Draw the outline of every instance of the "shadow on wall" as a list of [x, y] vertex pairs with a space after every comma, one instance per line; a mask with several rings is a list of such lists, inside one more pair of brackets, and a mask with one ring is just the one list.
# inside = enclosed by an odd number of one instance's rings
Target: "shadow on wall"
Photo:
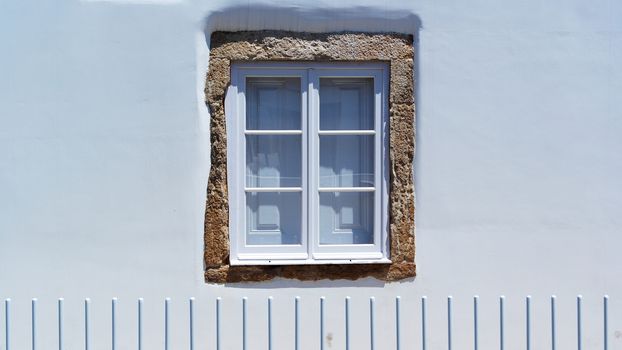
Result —
[[306, 8], [298, 6], [276, 6], [253, 4], [245, 6], [237, 6], [227, 7], [213, 12], [205, 19], [204, 30], [208, 46], [210, 36], [213, 31], [241, 31], [264, 30], [279, 30], [301, 32], [337, 32], [350, 31], [373, 32], [394, 32], [408, 34], [413, 34], [416, 42], [418, 33], [422, 25], [419, 17], [406, 10], [390, 10], [379, 7], [365, 6], [342, 8], [338, 7]]
[[[388, 283], [371, 277], [367, 277], [355, 280], [329, 280], [325, 279], [314, 281], [302, 281], [294, 279], [287, 279], [278, 277], [270, 281], [252, 282], [230, 283], [223, 284], [228, 288], [249, 289], [255, 289], [259, 288], [266, 289], [297, 288], [307, 289], [308, 288], [312, 289], [319, 288], [342, 288], [346, 287], [355, 288], [384, 288]], [[397, 285], [411, 283], [415, 280], [415, 277], [410, 277], [399, 281], [391, 282], [389, 283]]]

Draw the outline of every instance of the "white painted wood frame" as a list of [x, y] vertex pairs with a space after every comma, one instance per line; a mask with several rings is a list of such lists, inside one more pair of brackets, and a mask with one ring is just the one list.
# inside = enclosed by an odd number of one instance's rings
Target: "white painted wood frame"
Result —
[[[232, 265], [346, 264], [355, 263], [389, 263], [388, 208], [388, 65], [383, 63], [252, 62], [231, 64], [231, 82], [225, 102], [225, 111], [227, 120], [229, 213], [229, 229], [231, 248], [230, 261]], [[246, 80], [252, 77], [288, 77], [299, 78], [301, 85], [301, 130], [246, 130]], [[302, 198], [300, 232], [301, 244], [269, 245], [246, 245], [246, 192], [289, 192], [300, 193]], [[246, 165], [246, 135], [301, 135], [301, 187], [248, 187], [245, 181]], [[319, 138], [325, 135], [367, 135], [374, 139], [373, 186], [357, 187], [320, 187], [319, 180], [320, 157]], [[319, 233], [319, 194], [328, 192], [373, 193], [373, 244], [320, 244]], [[320, 130], [320, 112], [319, 87], [321, 78], [373, 78], [373, 130]]]

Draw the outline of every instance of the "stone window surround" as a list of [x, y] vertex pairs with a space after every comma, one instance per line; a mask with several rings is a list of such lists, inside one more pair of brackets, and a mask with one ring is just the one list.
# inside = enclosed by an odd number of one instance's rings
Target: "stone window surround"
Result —
[[[226, 283], [262, 281], [278, 277], [303, 280], [338, 279], [354, 280], [365, 277], [372, 277], [386, 281], [395, 281], [415, 276], [414, 250], [415, 210], [413, 171], [415, 137], [414, 122], [413, 39], [412, 35], [393, 33], [306, 33], [279, 31], [218, 32], [212, 33], [210, 43], [210, 57], [205, 92], [210, 115], [211, 166], [208, 180], [204, 232], [204, 255], [205, 281], [211, 283]], [[232, 61], [295, 61], [388, 62], [390, 69], [389, 105], [389, 244], [390, 264], [291, 265], [248, 266], [229, 266], [229, 218], [227, 176], [225, 97], [229, 82]]]

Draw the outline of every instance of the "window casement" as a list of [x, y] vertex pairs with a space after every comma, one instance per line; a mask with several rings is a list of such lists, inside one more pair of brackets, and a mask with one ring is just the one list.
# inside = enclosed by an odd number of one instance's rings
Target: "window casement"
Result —
[[229, 203], [230, 265], [348, 264], [353, 263], [390, 263], [388, 252], [388, 161], [387, 153], [388, 127], [388, 66], [378, 62], [337, 63], [295, 62], [241, 62], [231, 64], [231, 83], [225, 102], [227, 124]]

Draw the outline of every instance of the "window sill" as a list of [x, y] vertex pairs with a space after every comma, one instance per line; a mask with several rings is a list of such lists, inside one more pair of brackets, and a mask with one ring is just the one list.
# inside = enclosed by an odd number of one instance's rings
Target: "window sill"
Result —
[[392, 260], [385, 258], [379, 259], [326, 259], [320, 260], [304, 259], [276, 259], [272, 260], [248, 259], [241, 260], [237, 259], [230, 259], [230, 266], [255, 266], [278, 265], [339, 265], [362, 264], [391, 264]]
[[206, 269], [205, 278], [208, 283], [240, 283], [268, 281], [277, 277], [302, 281], [335, 280], [348, 280], [352, 281], [368, 277], [387, 282], [392, 282], [414, 277], [416, 268], [414, 262], [401, 261], [389, 263], [388, 259], [381, 259], [368, 262], [359, 260], [354, 263], [332, 263], [326, 260], [324, 264], [292, 265], [250, 265], [242, 265], [234, 266], [230, 264]]

